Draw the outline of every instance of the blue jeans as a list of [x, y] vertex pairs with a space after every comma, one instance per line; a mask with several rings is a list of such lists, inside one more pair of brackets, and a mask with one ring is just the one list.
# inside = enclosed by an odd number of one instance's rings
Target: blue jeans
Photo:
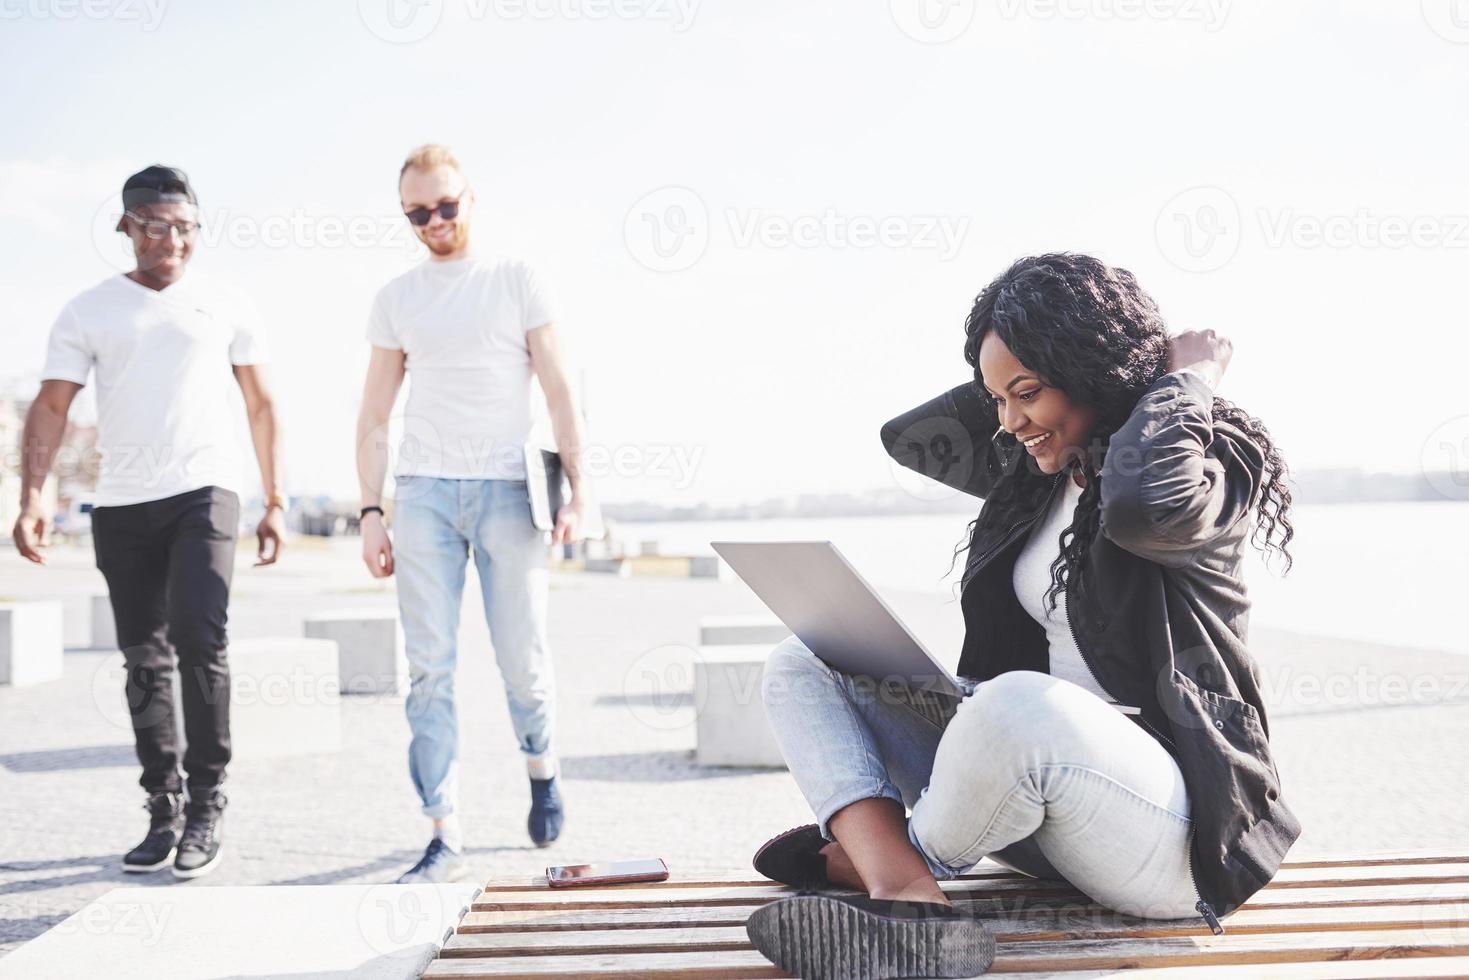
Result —
[[457, 801], [458, 728], [454, 692], [458, 626], [468, 556], [472, 554], [478, 570], [491, 640], [504, 685], [511, 721], [521, 751], [531, 758], [550, 754], [554, 719], [554, 672], [546, 637], [549, 547], [532, 522], [526, 481], [411, 476], [398, 478], [394, 520], [394, 556], [398, 597], [412, 684], [405, 707], [412, 732], [409, 754], [410, 773], [426, 815], [440, 818], [454, 812]]
[[968, 681], [963, 699], [836, 671], [825, 664], [794, 636], [775, 647], [764, 667], [762, 697], [786, 763], [829, 840], [829, 818], [857, 800], [887, 797], [910, 809], [909, 838], [939, 880], [961, 875], [987, 856], [1021, 873], [1070, 883], [1099, 903], [1124, 914], [1158, 918], [1193, 918], [1198, 895], [1189, 866], [1191, 827], [1189, 802], [1180, 768], [1165, 749], [1127, 717], [1082, 687], [1047, 674], [1016, 670], [977, 685]]

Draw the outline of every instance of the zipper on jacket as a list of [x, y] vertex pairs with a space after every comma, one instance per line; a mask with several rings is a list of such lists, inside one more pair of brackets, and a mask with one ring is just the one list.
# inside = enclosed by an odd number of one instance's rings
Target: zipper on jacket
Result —
[[1055, 494], [1055, 487], [1059, 485], [1059, 480], [1053, 486], [1045, 502], [1037, 513], [1028, 515], [1011, 525], [1002, 535], [1000, 541], [989, 549], [979, 558], [968, 564], [967, 569], [972, 572], [985, 563], [997, 553], [1002, 550], [1013, 542], [1012, 533], [1023, 525], [1034, 522], [1045, 515], [1049, 510]]
[[[1201, 896], [1194, 907], [1214, 935], [1222, 935], [1226, 932], [1210, 903], [1203, 899], [1198, 886], [1193, 864], [1193, 844], [1195, 832], [1194, 821], [1190, 819], [1189, 837], [1186, 852], [1186, 861], [1191, 884], [1196, 895]], [[1072, 589], [1066, 588], [1066, 608], [1068, 623], [1072, 638], [1084, 664], [1099, 689], [1115, 702], [1119, 701], [1101, 682], [1074, 627], [1069, 602]], [[1139, 712], [1136, 716], [1142, 725], [1177, 752], [1176, 744], [1160, 731]]]

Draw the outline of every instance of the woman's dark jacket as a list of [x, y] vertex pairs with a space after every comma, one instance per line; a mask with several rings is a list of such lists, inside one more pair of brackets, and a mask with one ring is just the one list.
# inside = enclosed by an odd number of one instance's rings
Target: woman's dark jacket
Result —
[[[1101, 686], [1119, 702], [1142, 708], [1131, 717], [1171, 753], [1184, 775], [1193, 819], [1192, 868], [1201, 897], [1218, 916], [1230, 912], [1271, 880], [1301, 827], [1281, 797], [1256, 667], [1245, 645], [1249, 605], [1240, 568], [1264, 471], [1263, 451], [1237, 427], [1211, 419], [1213, 393], [1202, 377], [1172, 371], [1146, 388], [1124, 425], [1111, 437], [1100, 478], [1101, 526], [1077, 582], [1063, 593], [1078, 645]], [[1054, 500], [1063, 475], [1042, 475], [1029, 460], [1010, 461], [995, 448], [996, 414], [979, 385], [968, 382], [888, 422], [881, 431], [885, 448], [901, 464], [983, 499], [1001, 479], [1029, 479], [1037, 492], [988, 500], [982, 518], [971, 539], [962, 605], [967, 629], [958, 674], [985, 680], [1011, 670], [1050, 671], [1044, 629], [1024, 612], [1013, 590], [1012, 567], [1028, 531]], [[1106, 622], [1078, 615], [1085, 599], [1094, 599]]]

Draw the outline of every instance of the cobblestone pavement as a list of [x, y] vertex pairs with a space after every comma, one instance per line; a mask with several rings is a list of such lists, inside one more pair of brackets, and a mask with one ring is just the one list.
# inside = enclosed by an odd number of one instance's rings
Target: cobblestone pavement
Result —
[[[784, 771], [698, 768], [692, 761], [694, 708], [677, 691], [692, 685], [687, 669], [700, 616], [760, 611], [758, 600], [738, 583], [560, 573], [553, 577], [551, 637], [559, 668], [559, 731], [569, 823], [560, 842], [545, 851], [532, 847], [525, 832], [528, 789], [499, 686], [471, 568], [462, 621], [459, 676], [462, 813], [473, 870], [482, 877], [539, 873], [548, 863], [658, 855], [680, 869], [746, 867], [755, 847], [772, 834], [810, 819], [804, 803]], [[170, 875], [124, 876], [118, 860], [147, 827], [129, 731], [120, 725], [122, 694], [98, 680], [117, 652], [71, 651], [62, 680], [26, 688], [0, 688], [0, 954], [35, 936], [119, 884], [193, 888], [237, 884], [310, 884], [389, 881], [415, 861], [429, 834], [406, 773], [408, 730], [400, 697], [342, 698], [342, 748], [334, 753], [258, 758], [239, 745], [229, 774], [225, 857], [216, 873], [193, 883], [175, 883]], [[1469, 655], [1413, 651], [1257, 629], [1252, 636], [1270, 706], [1271, 734], [1287, 796], [1307, 829], [1292, 855], [1346, 851], [1462, 848], [1469, 836]], [[357, 564], [355, 541], [299, 542], [276, 568], [253, 569], [243, 554], [236, 574], [231, 626], [234, 637], [299, 636], [304, 617], [327, 609], [392, 609], [391, 584], [374, 583]], [[26, 566], [13, 554], [0, 564], [0, 596], [17, 599], [103, 591], [86, 550], [62, 550], [44, 570]], [[935, 649], [957, 649], [958, 607], [939, 596], [889, 595], [895, 607]]]

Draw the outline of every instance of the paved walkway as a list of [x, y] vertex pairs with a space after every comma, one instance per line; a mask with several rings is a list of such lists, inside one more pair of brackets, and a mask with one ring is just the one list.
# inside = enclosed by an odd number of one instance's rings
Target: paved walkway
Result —
[[[676, 693], [692, 685], [686, 666], [700, 616], [759, 611], [759, 602], [740, 584], [564, 574], [553, 577], [551, 636], [560, 669], [561, 744], [569, 819], [565, 836], [552, 849], [536, 850], [525, 835], [528, 788], [513, 740], [471, 572], [461, 631], [462, 812], [474, 871], [481, 876], [537, 873], [549, 863], [658, 855], [681, 869], [739, 867], [768, 835], [810, 819], [801, 799], [784, 771], [701, 769], [693, 765], [693, 707]], [[230, 884], [375, 883], [389, 881], [416, 859], [428, 836], [406, 773], [407, 728], [400, 697], [343, 699], [343, 749], [335, 754], [268, 759], [236, 758], [230, 772], [225, 859], [214, 875], [183, 885], [166, 876], [123, 876], [117, 862], [146, 827], [129, 731], [119, 725], [122, 692], [93, 687], [99, 670], [119, 654], [69, 651], [63, 680], [28, 688], [0, 688], [0, 953], [38, 934], [119, 883], [191, 889]], [[1272, 700], [1272, 734], [1286, 791], [1307, 830], [1293, 855], [1325, 851], [1418, 848], [1461, 849], [1469, 837], [1469, 656], [1407, 651], [1258, 630], [1252, 638]], [[256, 570], [244, 559], [237, 572], [231, 631], [238, 637], [299, 634], [308, 613], [339, 608], [392, 608], [393, 593], [358, 570], [355, 541], [301, 542], [277, 568]], [[57, 554], [49, 568], [31, 569], [12, 554], [0, 556], [0, 596], [28, 597], [102, 590], [86, 551]], [[897, 596], [893, 605], [937, 648], [950, 650], [959, 630], [957, 607], [932, 596]]]

